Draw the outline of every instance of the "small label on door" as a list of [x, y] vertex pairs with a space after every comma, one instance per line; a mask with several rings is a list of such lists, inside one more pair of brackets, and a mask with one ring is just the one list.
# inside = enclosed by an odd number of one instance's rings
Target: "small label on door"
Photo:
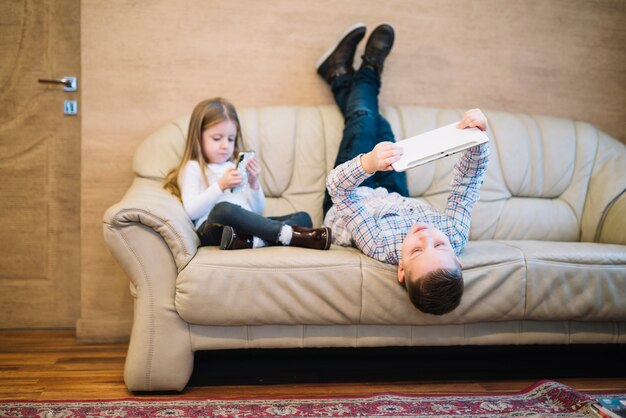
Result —
[[67, 115], [77, 115], [78, 113], [78, 102], [75, 100], [65, 100], [64, 105], [64, 114]]

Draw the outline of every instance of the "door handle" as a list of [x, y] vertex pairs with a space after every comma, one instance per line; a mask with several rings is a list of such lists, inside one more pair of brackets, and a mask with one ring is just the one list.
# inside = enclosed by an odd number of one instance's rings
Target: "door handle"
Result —
[[[71, 76], [68, 76], [56, 79], [39, 78], [37, 82], [41, 83], [62, 84], [64, 87], [64, 91], [73, 92], [77, 91], [77, 77]], [[78, 100], [64, 100], [64, 115], [78, 115]]]
[[38, 82], [43, 83], [61, 84], [64, 85], [64, 91], [77, 91], [77, 77], [72, 77], [67, 76], [57, 79], [50, 79], [42, 78], [38, 79]]

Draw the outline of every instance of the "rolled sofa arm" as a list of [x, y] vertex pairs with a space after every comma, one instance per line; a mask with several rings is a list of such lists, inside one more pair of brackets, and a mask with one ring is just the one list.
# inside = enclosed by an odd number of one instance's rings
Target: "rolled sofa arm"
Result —
[[186, 385], [192, 372], [194, 358], [189, 335], [189, 325], [179, 316], [175, 306], [175, 289], [178, 272], [185, 267], [197, 252], [199, 241], [192, 224], [179, 201], [162, 188], [162, 181], [137, 177], [121, 201], [107, 210], [104, 216], [104, 238], [111, 252], [122, 266], [132, 283], [131, 292], [134, 298], [134, 309], [133, 326], [124, 371], [124, 382], [131, 391], [182, 390]]
[[136, 177], [133, 183], [122, 200], [108, 209], [105, 213], [103, 221], [106, 227], [113, 228], [123, 228], [136, 223], [140, 223], [152, 229], [162, 237], [172, 252], [178, 271], [182, 270], [196, 254], [200, 242], [192, 223], [178, 200], [163, 188], [161, 181], [146, 178]]
[[601, 221], [598, 232], [597, 242], [616, 244], [626, 245], [626, 191], [623, 191], [609, 206]]

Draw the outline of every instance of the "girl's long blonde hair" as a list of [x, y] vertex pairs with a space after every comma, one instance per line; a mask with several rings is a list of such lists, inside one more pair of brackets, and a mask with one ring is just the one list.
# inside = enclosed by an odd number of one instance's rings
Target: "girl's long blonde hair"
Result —
[[[235, 108], [230, 102], [225, 99], [219, 97], [202, 101], [196, 105], [191, 115], [184, 153], [180, 163], [178, 167], [169, 172], [165, 178], [164, 188], [180, 199], [181, 195], [178, 183], [178, 178], [181, 171], [188, 161], [195, 160], [201, 167], [205, 167], [208, 162], [206, 160], [202, 151], [202, 135], [203, 131], [216, 124], [226, 121], [231, 121], [236, 124], [237, 133], [235, 143], [235, 148], [231, 160], [234, 160], [238, 152], [241, 141], [241, 126]], [[202, 171], [204, 182], [208, 187], [208, 181], [205, 171]]]

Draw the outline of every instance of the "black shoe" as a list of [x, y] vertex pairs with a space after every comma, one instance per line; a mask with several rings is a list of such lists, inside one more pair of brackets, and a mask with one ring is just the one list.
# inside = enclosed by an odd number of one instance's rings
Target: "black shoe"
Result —
[[197, 231], [197, 235], [199, 236], [202, 246], [212, 246], [219, 245], [221, 241], [224, 225], [215, 223], [210, 223], [204, 222]]
[[328, 227], [316, 228], [316, 229], [293, 226], [292, 228], [293, 232], [290, 244], [288, 245], [299, 247], [312, 249], [327, 250], [329, 249], [332, 241], [331, 229]]
[[395, 32], [392, 26], [385, 24], [376, 27], [369, 37], [362, 58], [361, 68], [369, 68], [376, 72], [380, 76], [382, 73], [384, 62], [391, 50], [395, 39]]
[[236, 232], [232, 227], [228, 226], [224, 226], [222, 234], [221, 242], [220, 247], [223, 250], [227, 250], [246, 249], [253, 248], [253, 236], [248, 234], [241, 234]]
[[366, 32], [366, 26], [362, 23], [356, 23], [344, 31], [340, 36], [337, 42], [322, 55], [317, 64], [317, 73], [321, 76], [329, 83], [337, 76], [345, 74], [349, 74], [353, 72], [353, 60], [358, 43], [362, 40]]

